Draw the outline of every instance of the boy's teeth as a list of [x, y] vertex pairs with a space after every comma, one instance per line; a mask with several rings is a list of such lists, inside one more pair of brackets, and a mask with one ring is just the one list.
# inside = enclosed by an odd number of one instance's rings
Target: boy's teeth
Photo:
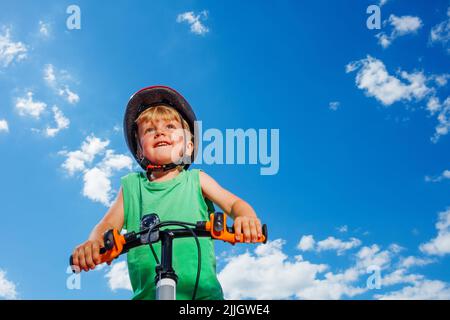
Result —
[[160, 143], [159, 143], [156, 145], [157, 147], [162, 146], [167, 146], [168, 144], [169, 143], [162, 142]]

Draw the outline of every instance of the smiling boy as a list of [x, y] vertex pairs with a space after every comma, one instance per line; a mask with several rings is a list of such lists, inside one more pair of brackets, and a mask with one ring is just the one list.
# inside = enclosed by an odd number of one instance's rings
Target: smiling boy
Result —
[[[195, 157], [198, 137], [194, 136], [196, 121], [195, 115], [187, 101], [176, 90], [163, 86], [152, 86], [139, 91], [132, 96], [127, 106], [124, 122], [124, 132], [128, 147], [145, 172], [133, 172], [121, 178], [121, 186], [116, 199], [103, 218], [93, 229], [87, 241], [76, 247], [73, 253], [73, 264], [86, 272], [100, 263], [99, 249], [104, 246], [103, 233], [110, 229], [133, 231], [139, 231], [141, 217], [148, 213], [157, 213], [162, 221], [169, 220], [176, 220], [194, 223], [201, 220], [209, 220], [209, 213], [214, 211], [214, 203], [233, 219], [236, 238], [243, 237], [245, 242], [255, 242], [262, 234], [261, 223], [252, 207], [246, 202], [222, 187], [211, 177], [201, 170], [195, 169], [187, 170]], [[148, 247], [139, 247], [128, 252], [127, 258], [129, 274], [133, 290], [133, 299], [155, 299], [155, 261]], [[173, 266], [178, 275], [176, 299], [190, 299], [197, 271], [197, 249], [193, 239], [177, 239], [173, 249]], [[216, 273], [216, 263], [213, 240], [201, 237], [202, 269], [197, 294], [197, 299], [223, 299], [223, 292]], [[160, 243], [154, 245], [156, 252], [160, 252]]]

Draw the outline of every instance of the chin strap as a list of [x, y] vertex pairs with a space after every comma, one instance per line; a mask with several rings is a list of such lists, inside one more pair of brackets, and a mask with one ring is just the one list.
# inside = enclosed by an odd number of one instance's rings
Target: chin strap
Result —
[[151, 164], [147, 165], [147, 172], [158, 171], [165, 171], [170, 170], [177, 167], [179, 165], [183, 166], [183, 164], [182, 163], [177, 165], [178, 164], [172, 163], [168, 163], [170, 164], [158, 165], [153, 165]]
[[185, 166], [185, 164], [182, 160], [182, 162], [178, 164], [172, 163], [160, 165], [156, 165], [151, 163], [147, 158], [143, 157], [140, 162], [141, 166], [146, 168], [146, 171], [147, 177], [151, 177], [150, 176], [153, 171], [167, 171], [177, 167], [178, 166]]

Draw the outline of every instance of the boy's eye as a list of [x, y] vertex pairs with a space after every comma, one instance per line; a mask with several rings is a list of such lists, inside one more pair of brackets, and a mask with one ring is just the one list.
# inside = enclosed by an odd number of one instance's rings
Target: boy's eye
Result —
[[145, 131], [145, 133], [152, 132], [156, 129], [149, 127], [151, 128], [147, 128]]
[[166, 127], [166, 128], [171, 129], [175, 129], [176, 128], [175, 125], [171, 124], [168, 124]]

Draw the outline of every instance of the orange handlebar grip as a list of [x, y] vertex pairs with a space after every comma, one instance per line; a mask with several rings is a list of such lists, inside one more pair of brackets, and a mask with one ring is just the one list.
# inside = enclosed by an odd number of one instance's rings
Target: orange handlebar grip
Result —
[[[222, 226], [219, 231], [214, 229], [214, 223], [215, 215], [213, 212], [210, 216], [210, 221], [207, 222], [205, 227], [207, 231], [210, 231], [212, 238], [230, 243], [234, 245], [237, 242], [244, 243], [244, 239], [242, 234], [239, 240], [236, 239], [235, 233], [229, 231], [226, 222], [226, 216], [227, 215], [223, 214], [223, 221]], [[267, 226], [263, 224], [263, 232], [262, 236], [257, 239], [256, 243], [266, 243], [267, 239]]]
[[[111, 247], [106, 252], [100, 255], [100, 258], [102, 263], [106, 262], [110, 262], [116, 258], [120, 255], [123, 249], [123, 247], [126, 242], [126, 241], [123, 235], [121, 235], [117, 229], [115, 229], [108, 231], [111, 232], [112, 230], [112, 235], [108, 238], [110, 239], [105, 239], [105, 247]], [[112, 243], [108, 244], [106, 242], [108, 241], [112, 241]]]

